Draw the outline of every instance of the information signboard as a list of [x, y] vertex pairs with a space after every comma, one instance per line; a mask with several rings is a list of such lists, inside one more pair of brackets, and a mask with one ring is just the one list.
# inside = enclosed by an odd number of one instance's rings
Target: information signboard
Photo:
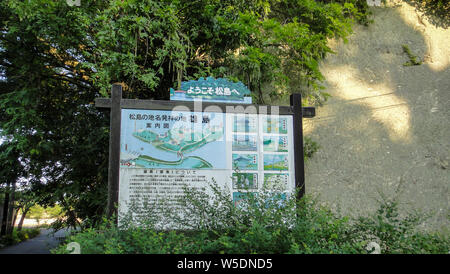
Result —
[[228, 189], [234, 202], [238, 203], [247, 192], [257, 192], [265, 186], [277, 183], [278, 197], [285, 198], [294, 193], [295, 187], [294, 159], [292, 119], [292, 115], [272, 115], [207, 112], [193, 112], [154, 110], [122, 109], [120, 160], [119, 209], [122, 215], [128, 212], [130, 203], [138, 207], [154, 203], [163, 197], [167, 206], [176, 206], [178, 199], [184, 195], [183, 187], [206, 189], [213, 179], [219, 187]]
[[213, 181], [220, 186], [228, 189], [233, 200], [237, 204], [244, 198], [259, 191], [265, 187], [276, 186], [278, 193], [277, 198], [285, 199], [296, 192], [298, 199], [304, 195], [304, 169], [302, 123], [302, 117], [314, 117], [316, 111], [311, 107], [301, 107], [301, 94], [291, 94], [291, 106], [276, 106], [250, 105], [208, 102], [202, 103], [194, 101], [187, 102], [175, 101], [122, 99], [122, 86], [113, 84], [111, 98], [96, 98], [95, 103], [97, 108], [109, 108], [111, 112], [108, 179], [108, 199], [107, 212], [108, 216], [126, 214], [132, 205], [141, 207], [148, 203], [156, 202], [161, 197], [170, 205], [176, 206], [178, 199], [183, 196], [185, 187], [204, 190]]

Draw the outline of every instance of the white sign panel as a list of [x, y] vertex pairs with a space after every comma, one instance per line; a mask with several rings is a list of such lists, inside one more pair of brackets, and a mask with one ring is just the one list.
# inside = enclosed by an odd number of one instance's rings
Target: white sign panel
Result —
[[249, 192], [257, 192], [265, 186], [270, 186], [276, 183], [281, 192], [279, 197], [285, 198], [294, 192], [294, 168], [292, 115], [275, 115], [199, 112], [122, 109], [119, 199], [119, 215], [129, 213], [131, 203], [138, 208], [147, 204], [157, 203], [162, 197], [171, 206], [176, 206], [179, 198], [183, 196], [185, 187], [207, 190], [213, 179], [219, 186], [228, 188], [236, 205]]

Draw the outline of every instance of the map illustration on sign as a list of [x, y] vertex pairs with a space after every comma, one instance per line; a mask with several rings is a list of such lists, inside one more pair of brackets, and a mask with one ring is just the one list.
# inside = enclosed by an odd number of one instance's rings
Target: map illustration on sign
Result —
[[289, 169], [288, 156], [287, 154], [264, 154], [264, 170], [287, 170]]
[[287, 136], [264, 136], [263, 141], [263, 145], [264, 151], [273, 152], [288, 152], [288, 147]]
[[224, 115], [220, 113], [180, 112], [145, 110], [131, 110], [123, 109], [122, 114], [121, 147], [121, 167], [127, 167], [185, 169], [226, 169], [226, 163], [224, 157], [214, 157], [220, 153], [225, 153], [224, 126]]

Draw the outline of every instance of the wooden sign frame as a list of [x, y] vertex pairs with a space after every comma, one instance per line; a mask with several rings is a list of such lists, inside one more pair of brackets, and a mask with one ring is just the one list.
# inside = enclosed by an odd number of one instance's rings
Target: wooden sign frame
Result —
[[97, 98], [94, 103], [97, 108], [110, 109], [110, 130], [109, 153], [108, 184], [108, 193], [107, 216], [110, 217], [117, 213], [117, 208], [119, 196], [120, 149], [121, 123], [121, 109], [170, 110], [178, 106], [182, 106], [192, 111], [197, 111], [206, 112], [210, 111], [217, 112], [219, 108], [223, 113], [269, 114], [286, 115], [292, 115], [293, 119], [294, 157], [295, 187], [299, 190], [297, 199], [303, 198], [305, 191], [305, 185], [303, 141], [303, 126], [302, 122], [303, 118], [311, 118], [315, 116], [315, 107], [301, 107], [301, 94], [292, 94], [290, 97], [290, 106], [278, 106], [239, 104], [208, 102], [201, 103], [189, 101], [142, 100], [130, 99], [122, 99], [122, 85], [113, 84], [110, 98]]

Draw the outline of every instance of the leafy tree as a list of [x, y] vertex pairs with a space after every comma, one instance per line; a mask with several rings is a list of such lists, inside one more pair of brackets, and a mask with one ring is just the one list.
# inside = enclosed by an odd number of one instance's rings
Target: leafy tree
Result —
[[331, 37], [344, 37], [350, 33], [352, 20], [366, 21], [365, 0], [316, 1], [308, 0], [197, 0], [162, 0], [109, 0], [83, 1], [79, 7], [70, 7], [65, 1], [43, 0], [2, 0], [0, 5], [0, 134], [8, 139], [8, 150], [15, 149], [27, 170], [27, 176], [32, 192], [39, 197], [39, 204], [45, 207], [60, 204], [66, 213], [65, 223], [77, 226], [82, 220], [94, 225], [100, 221], [106, 205], [109, 126], [109, 115], [96, 109], [93, 102], [96, 97], [108, 96], [112, 82], [124, 85], [124, 98], [155, 99], [168, 99], [170, 87], [179, 86], [181, 81], [205, 76], [226, 77], [246, 83], [254, 93], [255, 102], [262, 103], [281, 98], [293, 92], [301, 92], [312, 102], [323, 102], [327, 95], [320, 90], [321, 76], [317, 62], [330, 51], [325, 40]]
[[[98, 93], [85, 78], [87, 71], [76, 58], [81, 59], [78, 47], [82, 46], [88, 35], [86, 31], [77, 28], [77, 24], [68, 24], [68, 22], [78, 22], [77, 14], [82, 11], [72, 10], [61, 2], [49, 1], [3, 1], [0, 5], [2, 22], [1, 46], [3, 50], [0, 54], [1, 66], [5, 80], [1, 82], [2, 90], [0, 96], [2, 133], [14, 141], [11, 145], [20, 152], [30, 171], [29, 178], [34, 192], [41, 197], [41, 205], [51, 205], [58, 201], [66, 205], [69, 209], [70, 223], [77, 224], [76, 213], [81, 218], [97, 214], [101, 215], [104, 202], [105, 182], [104, 178], [108, 135], [106, 128], [107, 118], [90, 104]], [[88, 11], [94, 12], [94, 8], [88, 7]]]
[[20, 212], [21, 216], [17, 226], [17, 230], [21, 232], [23, 225], [24, 221], [31, 208], [36, 205], [39, 200], [39, 196], [38, 196], [33, 192], [29, 189], [23, 189], [19, 191], [16, 191], [16, 204], [17, 212]]
[[45, 210], [42, 206], [38, 205], [34, 205], [34, 206], [30, 208], [29, 215], [32, 218], [36, 220], [39, 225], [39, 221], [45, 217]]

